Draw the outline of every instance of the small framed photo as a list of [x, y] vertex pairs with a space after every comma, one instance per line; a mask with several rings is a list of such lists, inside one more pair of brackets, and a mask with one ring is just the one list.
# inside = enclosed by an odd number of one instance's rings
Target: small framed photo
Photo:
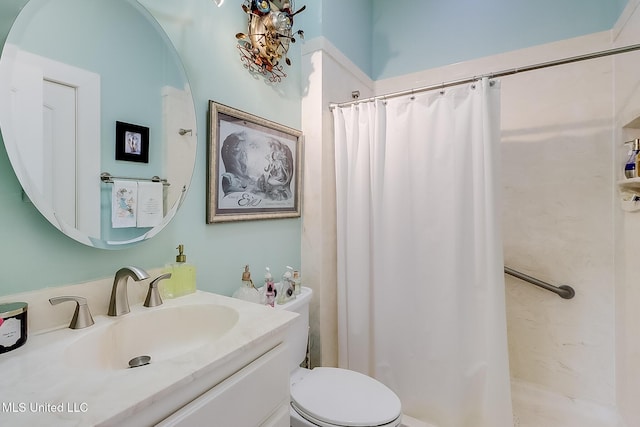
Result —
[[209, 119], [207, 181], [207, 223], [295, 217], [300, 217], [301, 189], [301, 180], [302, 132], [209, 100]]
[[149, 128], [147, 127], [116, 121], [116, 142], [115, 159], [118, 160], [146, 163], [149, 163]]

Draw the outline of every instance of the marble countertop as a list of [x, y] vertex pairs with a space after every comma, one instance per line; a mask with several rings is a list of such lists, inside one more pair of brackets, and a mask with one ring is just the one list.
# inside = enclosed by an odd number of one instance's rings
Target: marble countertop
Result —
[[220, 338], [191, 352], [135, 369], [79, 369], [71, 364], [65, 353], [70, 345], [98, 328], [118, 320], [103, 315], [95, 316], [95, 325], [81, 330], [62, 328], [29, 336], [27, 343], [18, 349], [0, 355], [0, 371], [2, 375], [0, 386], [0, 425], [21, 426], [49, 425], [64, 426], [121, 425], [129, 419], [161, 402], [157, 407], [167, 415], [207, 389], [219, 382], [278, 344], [283, 340], [288, 326], [297, 314], [210, 293], [199, 291], [193, 294], [166, 301], [162, 306], [149, 309], [136, 304], [130, 308], [132, 313], [148, 310], [160, 310], [181, 305], [208, 304], [224, 305], [236, 309], [239, 314], [237, 323]]

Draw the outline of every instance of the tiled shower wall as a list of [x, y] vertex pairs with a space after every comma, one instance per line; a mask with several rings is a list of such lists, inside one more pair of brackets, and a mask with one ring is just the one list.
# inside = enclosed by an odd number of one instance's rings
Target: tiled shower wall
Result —
[[[616, 358], [618, 407], [623, 418], [628, 426], [640, 425], [640, 408], [637, 403], [640, 392], [640, 311], [637, 307], [640, 303], [640, 270], [639, 266], [640, 240], [640, 211], [632, 212], [625, 212], [620, 209], [620, 199], [616, 189], [614, 195], [616, 246], [616, 315], [617, 335]], [[615, 179], [620, 179], [619, 170], [621, 161], [627, 148], [620, 144], [627, 140], [640, 137], [640, 78], [637, 71], [640, 61], [640, 52], [617, 55], [614, 60], [615, 102], [614, 110], [616, 119], [615, 148], [618, 173]], [[614, 46], [626, 46], [640, 43], [640, 12], [638, 8], [639, 1], [633, 0], [627, 7], [625, 16], [614, 30]]]

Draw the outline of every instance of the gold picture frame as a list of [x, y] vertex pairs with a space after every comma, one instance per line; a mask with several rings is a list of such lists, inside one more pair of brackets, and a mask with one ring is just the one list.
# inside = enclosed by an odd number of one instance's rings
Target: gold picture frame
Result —
[[299, 217], [301, 212], [301, 185], [302, 132], [234, 108], [209, 100], [209, 123], [207, 153], [207, 223]]

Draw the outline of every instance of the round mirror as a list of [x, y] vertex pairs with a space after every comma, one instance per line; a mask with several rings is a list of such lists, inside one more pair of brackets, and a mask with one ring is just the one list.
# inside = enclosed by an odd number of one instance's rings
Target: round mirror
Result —
[[14, 0], [0, 3], [0, 20], [14, 18], [0, 57], [0, 130], [10, 161], [27, 197], [50, 222], [68, 236], [89, 246], [112, 249], [123, 248], [152, 237], [172, 219], [185, 197], [193, 173], [197, 144], [195, 110], [191, 91], [179, 56], [159, 24], [136, 0]]

